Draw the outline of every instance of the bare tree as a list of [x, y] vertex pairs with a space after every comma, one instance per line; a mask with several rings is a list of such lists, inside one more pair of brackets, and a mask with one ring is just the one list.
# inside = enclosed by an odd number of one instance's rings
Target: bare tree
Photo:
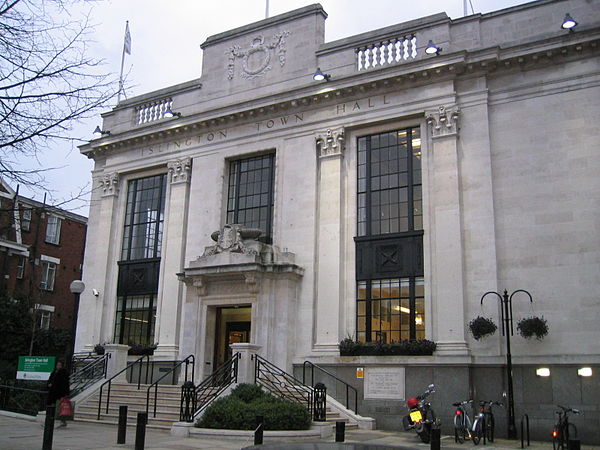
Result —
[[19, 164], [25, 158], [34, 158], [60, 141], [72, 144], [80, 140], [69, 135], [71, 128], [77, 121], [91, 116], [117, 94], [116, 77], [101, 72], [101, 62], [88, 55], [89, 37], [92, 28], [89, 22], [89, 10], [77, 16], [72, 12], [88, 4], [79, 0], [0, 0], [0, 176], [13, 182], [29, 185], [43, 185], [44, 173], [49, 168], [25, 169]]

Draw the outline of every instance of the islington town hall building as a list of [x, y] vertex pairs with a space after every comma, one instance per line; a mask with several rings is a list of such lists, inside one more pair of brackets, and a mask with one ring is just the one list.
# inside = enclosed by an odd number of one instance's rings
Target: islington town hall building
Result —
[[[357, 389], [357, 412], [371, 428], [400, 429], [405, 399], [417, 395], [433, 382], [437, 392], [430, 399], [445, 427], [452, 427], [453, 402], [470, 399], [502, 401], [506, 406], [497, 409], [497, 432], [505, 434], [512, 402], [515, 422], [528, 413], [533, 435], [549, 438], [557, 403], [582, 410], [574, 419], [584, 440], [600, 441], [600, 324], [600, 58], [600, 9], [594, 0], [540, 0], [498, 11], [450, 20], [444, 12], [331, 42], [323, 42], [327, 14], [318, 3], [209, 37], [204, 43], [200, 78], [126, 100], [103, 115], [102, 134], [79, 149], [95, 162], [83, 281], [76, 344], [77, 351], [91, 351], [97, 343], [110, 348], [154, 346], [154, 360], [178, 360], [195, 355], [196, 380], [203, 380], [240, 348], [301, 379], [308, 360]], [[317, 371], [331, 396], [345, 404], [345, 386]], [[497, 325], [496, 333], [474, 339], [473, 319]], [[539, 326], [528, 339], [520, 335], [528, 317]], [[512, 357], [512, 376], [507, 376], [507, 353]]]

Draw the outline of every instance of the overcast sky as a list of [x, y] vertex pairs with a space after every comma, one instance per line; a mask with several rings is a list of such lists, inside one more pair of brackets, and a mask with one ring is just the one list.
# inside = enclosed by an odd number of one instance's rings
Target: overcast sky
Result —
[[[209, 36], [260, 20], [265, 18], [265, 0], [139, 0], [105, 0], [93, 3], [91, 17], [96, 26], [93, 36], [96, 44], [89, 49], [98, 57], [105, 60], [107, 71], [119, 74], [125, 25], [128, 19], [132, 41], [132, 55], [126, 55], [125, 68], [129, 88], [127, 95], [131, 97], [200, 77], [202, 53], [200, 45]], [[444, 11], [452, 18], [463, 17], [463, 0], [320, 0], [328, 15], [325, 38], [327, 42]], [[39, 159], [43, 167], [61, 167], [45, 176], [52, 191], [56, 202], [78, 191], [80, 187], [90, 184], [93, 163], [68, 144], [60, 144]], [[484, 13], [528, 2], [523, 0], [470, 0], [468, 7], [471, 15], [471, 3], [475, 13]], [[306, 0], [269, 0], [269, 15], [272, 16], [314, 3]], [[95, 119], [78, 125], [72, 133], [76, 137], [88, 140], [96, 125], [101, 125], [100, 115]], [[83, 215], [88, 213], [87, 201], [70, 204], [68, 209]], [[41, 200], [44, 192], [34, 192], [21, 188], [21, 194]]]

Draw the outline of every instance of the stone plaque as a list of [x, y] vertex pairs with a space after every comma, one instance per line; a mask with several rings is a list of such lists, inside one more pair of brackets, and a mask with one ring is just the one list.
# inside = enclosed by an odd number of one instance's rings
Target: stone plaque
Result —
[[405, 398], [405, 369], [402, 367], [370, 367], [365, 368], [364, 379], [364, 399], [384, 399], [401, 400]]

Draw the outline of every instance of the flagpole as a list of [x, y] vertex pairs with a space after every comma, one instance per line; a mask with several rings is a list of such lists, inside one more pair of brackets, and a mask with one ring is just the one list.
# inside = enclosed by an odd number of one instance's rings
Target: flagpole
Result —
[[[120, 72], [119, 82], [119, 86], [117, 102], [118, 104], [120, 101], [121, 93], [123, 90], [123, 77], [124, 61], [126, 50], [126, 43], [124, 42], [122, 54], [122, 58]], [[128, 21], [126, 21], [126, 36], [128, 32]]]
[[266, 0], [265, 17], [266, 18], [270, 17], [269, 16], [269, 0]]

